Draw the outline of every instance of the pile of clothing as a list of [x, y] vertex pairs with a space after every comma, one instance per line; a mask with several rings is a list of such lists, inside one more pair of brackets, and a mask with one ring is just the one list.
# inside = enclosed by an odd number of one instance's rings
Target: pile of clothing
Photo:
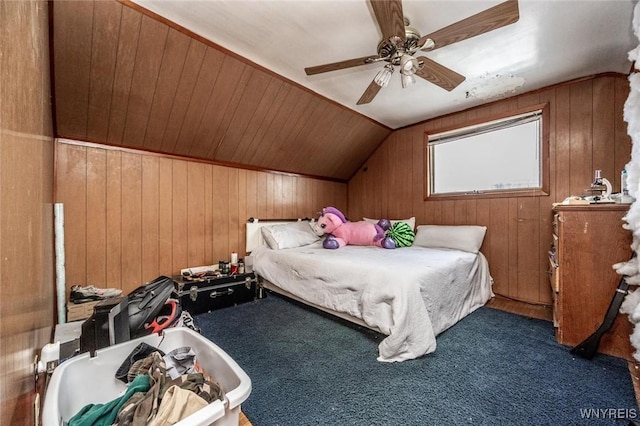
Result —
[[103, 426], [115, 425], [124, 426], [159, 426], [172, 425], [194, 413], [214, 401], [223, 399], [224, 392], [219, 383], [199, 366], [195, 352], [189, 347], [177, 348], [166, 354], [161, 350], [143, 342], [136, 346], [123, 362], [115, 373], [115, 377], [128, 385], [123, 395], [105, 404], [88, 404], [69, 420], [68, 426], [86, 426], [90, 425]]

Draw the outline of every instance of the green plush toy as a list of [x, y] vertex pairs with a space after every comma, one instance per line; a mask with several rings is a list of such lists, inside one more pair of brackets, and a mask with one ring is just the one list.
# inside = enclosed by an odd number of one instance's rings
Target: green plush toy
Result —
[[396, 244], [396, 248], [404, 247], [408, 247], [412, 245], [414, 240], [415, 236], [414, 232], [410, 225], [404, 222], [399, 221], [392, 224], [390, 228], [386, 231], [385, 236], [391, 238]]

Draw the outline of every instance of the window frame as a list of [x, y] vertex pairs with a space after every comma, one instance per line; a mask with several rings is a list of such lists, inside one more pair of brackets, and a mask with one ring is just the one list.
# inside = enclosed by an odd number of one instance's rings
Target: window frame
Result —
[[[424, 133], [424, 144], [423, 148], [424, 158], [424, 200], [450, 200], [517, 197], [549, 196], [549, 156], [550, 122], [549, 103], [543, 103], [507, 111], [502, 113], [445, 127], [438, 128]], [[429, 140], [430, 135], [434, 135], [446, 132], [461, 130], [469, 127], [478, 126], [499, 120], [503, 120], [541, 110], [541, 118], [542, 122], [540, 155], [541, 161], [541, 186], [537, 188], [509, 189], [485, 190], [481, 192], [464, 192], [432, 194], [431, 187], [432, 179]]]

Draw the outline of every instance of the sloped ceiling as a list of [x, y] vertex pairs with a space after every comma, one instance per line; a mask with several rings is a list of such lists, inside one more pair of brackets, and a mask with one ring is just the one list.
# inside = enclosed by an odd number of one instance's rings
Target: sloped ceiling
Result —
[[53, 36], [56, 130], [58, 137], [147, 150], [252, 167], [343, 180], [347, 180], [391, 132], [389, 128], [320, 96], [265, 69], [254, 65], [230, 52], [199, 39], [115, 1], [56, 1], [53, 5]]
[[[304, 67], [374, 54], [380, 34], [369, 3], [364, 0], [162, 0], [53, 1], [53, 42], [57, 136], [244, 165], [245, 166], [347, 180], [395, 128], [586, 75], [608, 72], [628, 73], [630, 66], [626, 54], [633, 46], [631, 23], [633, 0], [519, 1], [519, 22], [424, 55], [465, 75], [467, 79], [451, 93], [422, 80], [404, 90], [395, 79], [369, 105], [354, 105], [381, 65], [374, 64], [306, 77]], [[403, 12], [423, 35], [495, 5], [501, 1], [403, 1]]]

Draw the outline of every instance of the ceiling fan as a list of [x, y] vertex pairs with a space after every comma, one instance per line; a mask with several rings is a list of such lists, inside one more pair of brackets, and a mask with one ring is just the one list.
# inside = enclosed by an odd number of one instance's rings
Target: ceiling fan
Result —
[[357, 102], [358, 105], [370, 103], [382, 87], [387, 86], [396, 66], [400, 69], [402, 86], [406, 87], [415, 82], [416, 75], [446, 90], [451, 91], [464, 81], [465, 77], [450, 69], [424, 56], [413, 57], [417, 50], [429, 51], [485, 33], [516, 22], [519, 18], [518, 4], [517, 0], [509, 0], [422, 37], [403, 15], [402, 0], [369, 0], [382, 34], [382, 38], [377, 47], [378, 54], [327, 64], [305, 68], [306, 75], [311, 75], [384, 61], [388, 62], [378, 73]]

